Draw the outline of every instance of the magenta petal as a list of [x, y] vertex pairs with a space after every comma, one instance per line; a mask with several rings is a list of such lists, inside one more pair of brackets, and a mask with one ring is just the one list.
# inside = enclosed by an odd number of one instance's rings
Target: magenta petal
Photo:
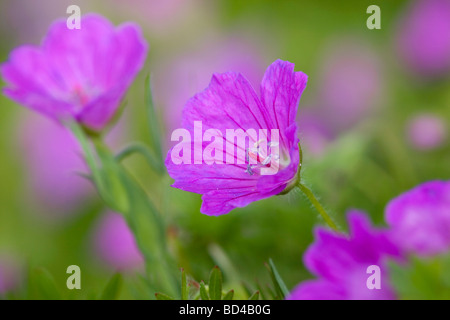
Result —
[[268, 122], [266, 113], [262, 106], [260, 101], [251, 85], [245, 77], [238, 73], [229, 72], [221, 74], [214, 74], [211, 80], [209, 87], [202, 92], [196, 95], [188, 101], [183, 112], [183, 127], [189, 129], [193, 129], [193, 121], [202, 121], [203, 125], [203, 129], [214, 128], [225, 132], [226, 129], [242, 128], [244, 130], [251, 129], [268, 128]]
[[[349, 237], [322, 228], [316, 229], [316, 241], [307, 251], [304, 257], [305, 264], [309, 270], [320, 278], [315, 281], [310, 281], [303, 283], [292, 293], [292, 297], [315, 299], [393, 299], [394, 295], [389, 283], [389, 277], [386, 263], [387, 259], [400, 259], [400, 252], [387, 231], [373, 229], [365, 215], [359, 212], [351, 212], [348, 216], [351, 231]], [[372, 290], [367, 287], [367, 280], [370, 276], [367, 272], [367, 268], [373, 265], [379, 266], [381, 274], [381, 289]], [[320, 292], [320, 288], [329, 288], [329, 293]]]
[[306, 87], [307, 79], [307, 75], [301, 72], [294, 72], [294, 64], [286, 61], [277, 60], [268, 67], [263, 78], [260, 89], [261, 91], [261, 100], [267, 111], [271, 120], [271, 128], [279, 128], [282, 142], [289, 150], [292, 146], [292, 141], [286, 138], [286, 130], [294, 124], [300, 99], [303, 92]]
[[445, 252], [450, 249], [450, 181], [431, 181], [423, 184], [409, 191], [404, 193], [391, 201], [386, 208], [386, 220], [391, 227], [393, 236], [400, 247], [407, 251], [422, 255], [430, 255]]

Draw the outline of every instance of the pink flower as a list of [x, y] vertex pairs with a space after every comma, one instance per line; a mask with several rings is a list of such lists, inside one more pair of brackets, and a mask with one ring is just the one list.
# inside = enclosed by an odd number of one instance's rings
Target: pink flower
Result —
[[431, 181], [418, 186], [410, 191], [406, 192], [392, 200], [388, 205], [386, 209], [386, 220], [391, 228], [391, 233], [401, 249], [407, 252], [427, 256], [450, 251], [450, 181]]
[[411, 145], [415, 148], [419, 150], [429, 150], [437, 148], [443, 144], [446, 138], [447, 133], [447, 128], [445, 123], [442, 118], [440, 118], [432, 114], [422, 114], [414, 117], [409, 121], [407, 129], [408, 138]]
[[66, 216], [74, 212], [88, 202], [89, 197], [95, 193], [89, 181], [78, 175], [80, 173], [87, 173], [87, 167], [81, 156], [81, 151], [77, 142], [68, 130], [62, 126], [40, 115], [27, 113], [25, 118], [21, 119], [18, 128], [18, 140], [22, 157], [25, 167], [26, 192], [31, 203], [45, 209], [45, 214], [53, 218]]
[[417, 0], [412, 2], [401, 21], [397, 37], [397, 44], [399, 53], [402, 60], [406, 62], [408, 67], [420, 75], [431, 76], [442, 76], [446, 74], [450, 71], [450, 0]]
[[69, 30], [66, 25], [66, 20], [59, 20], [52, 25], [41, 46], [37, 47], [28, 45], [22, 46], [12, 51], [8, 61], [0, 66], [0, 72], [7, 83], [4, 94], [26, 107], [59, 121], [69, 118], [73, 118], [80, 123], [94, 130], [101, 130], [109, 121], [115, 113], [125, 93], [136, 75], [143, 65], [147, 51], [147, 45], [141, 34], [139, 27], [130, 23], [126, 23], [116, 28], [106, 19], [98, 15], [90, 14], [82, 17], [80, 30]]
[[0, 256], [0, 295], [1, 295], [14, 290], [20, 285], [22, 278], [22, 268], [17, 259], [11, 255], [2, 253]]
[[[88, 180], [80, 176], [81, 173], [88, 173], [88, 169], [82, 158], [81, 148], [69, 130], [54, 121], [35, 113], [25, 113], [17, 125], [17, 142], [20, 148], [20, 154], [24, 167], [25, 195], [31, 206], [40, 208], [32, 210], [54, 221], [68, 217], [79, 212], [89, 204], [96, 192]], [[126, 113], [105, 138], [106, 142], [115, 149], [123, 142]]]
[[[194, 133], [201, 122], [200, 134], [204, 137], [204, 133], [209, 129], [216, 130], [214, 141], [221, 141], [222, 137], [226, 137], [226, 131], [240, 129], [245, 132], [250, 129], [257, 131], [264, 128], [268, 132], [278, 131], [279, 142], [274, 143], [279, 150], [276, 155], [265, 153], [264, 160], [259, 153], [257, 168], [250, 166], [249, 159], [254, 158], [259, 151], [251, 151], [260, 143], [249, 135], [249, 146], [246, 150], [232, 141], [224, 138], [234, 151], [239, 150], [238, 152], [221, 152], [215, 155], [217, 162], [208, 164], [203, 161], [199, 164], [180, 162], [175, 163], [173, 159], [179, 160], [180, 154], [172, 154], [175, 147], [170, 150], [166, 160], [168, 172], [175, 182], [172, 186], [183, 190], [203, 194], [201, 212], [210, 215], [218, 215], [227, 213], [237, 207], [243, 207], [252, 202], [281, 193], [291, 183], [295, 180], [299, 164], [299, 154], [296, 119], [297, 109], [301, 95], [306, 86], [307, 76], [301, 72], [294, 72], [294, 64], [284, 61], [278, 60], [268, 67], [261, 84], [259, 97], [243, 74], [231, 72], [220, 74], [214, 74], [208, 88], [197, 94], [187, 102], [183, 111], [183, 127], [190, 133]], [[277, 173], [272, 175], [262, 175], [262, 168], [267, 164], [265, 160], [276, 158], [280, 161]], [[189, 141], [185, 146], [195, 155], [198, 150], [194, 140], [194, 147]], [[266, 139], [267, 146], [273, 142]], [[232, 164], [227, 161], [231, 156]]]
[[[395, 295], [389, 284], [388, 272], [386, 262], [388, 258], [400, 258], [400, 251], [391, 239], [388, 230], [376, 230], [371, 227], [369, 221], [363, 213], [351, 212], [348, 216], [350, 227], [350, 237], [321, 228], [316, 229], [316, 242], [310, 246], [304, 257], [304, 261], [307, 268], [320, 278], [316, 280], [304, 281], [293, 290], [288, 299], [297, 300], [307, 300], [311, 299], [324, 300], [329, 299], [333, 300], [350, 299], [394, 299]], [[368, 267], [374, 265], [379, 266], [381, 274], [381, 289], [369, 289], [367, 285], [368, 273]]]
[[116, 213], [108, 212], [101, 219], [95, 231], [94, 245], [96, 254], [102, 262], [112, 269], [124, 271], [138, 268], [143, 265], [143, 258], [137, 247], [134, 236], [122, 216]]
[[[334, 233], [319, 227], [316, 232], [316, 241], [308, 250], [304, 256], [304, 261], [307, 268], [320, 278], [314, 280], [304, 281], [293, 290], [288, 299], [390, 299], [395, 298], [395, 294], [389, 282], [389, 274], [386, 263], [387, 259], [392, 259], [403, 264], [407, 262], [406, 257], [412, 254], [423, 256], [429, 256], [448, 252], [450, 248], [450, 181], [431, 181], [418, 186], [391, 200], [386, 209], [385, 216], [390, 228], [383, 230], [373, 230], [367, 218], [358, 212], [349, 214], [350, 231], [350, 237]], [[370, 275], [367, 272], [367, 266], [376, 265], [380, 268], [381, 289], [371, 290], [366, 286], [366, 281]]]

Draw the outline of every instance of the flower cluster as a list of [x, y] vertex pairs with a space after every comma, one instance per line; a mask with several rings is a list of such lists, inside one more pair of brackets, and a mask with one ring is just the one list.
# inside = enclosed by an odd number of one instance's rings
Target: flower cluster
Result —
[[[348, 218], [351, 232], [349, 237], [320, 228], [316, 229], [316, 241], [307, 251], [304, 257], [304, 261], [307, 268], [320, 278], [303, 282], [294, 289], [288, 299], [393, 299], [397, 296], [389, 283], [389, 273], [387, 261], [392, 260], [406, 264], [409, 253], [421, 256], [427, 256], [450, 251], [450, 181], [431, 181], [423, 184], [407, 192], [392, 200], [388, 205], [385, 213], [389, 228], [377, 230], [371, 227], [370, 223], [363, 213], [357, 212], [350, 212]], [[381, 286], [379, 290], [370, 290], [365, 283], [368, 277], [367, 268], [372, 265], [376, 265], [380, 267]]]

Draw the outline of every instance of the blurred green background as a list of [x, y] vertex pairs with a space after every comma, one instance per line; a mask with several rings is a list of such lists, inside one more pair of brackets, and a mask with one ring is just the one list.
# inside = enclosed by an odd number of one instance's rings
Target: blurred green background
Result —
[[[177, 65], [184, 59], [201, 60], [212, 50], [206, 73], [213, 71], [218, 49], [226, 60], [228, 55], [239, 55], [240, 49], [232, 50], [235, 42], [251, 47], [247, 59], [257, 62], [255, 81], [259, 81], [266, 67], [277, 58], [291, 61], [310, 78], [299, 107], [300, 138], [304, 141], [303, 178], [342, 227], [346, 228], [345, 213], [354, 207], [368, 213], [376, 225], [383, 225], [384, 208], [390, 199], [424, 181], [450, 178], [450, 149], [448, 127], [450, 120], [450, 76], [446, 75], [437, 77], [415, 74], [398, 53], [398, 31], [411, 3], [407, 1], [212, 1], [160, 1], [97, 1], [3, 0], [0, 5], [0, 61], [6, 61], [11, 50], [24, 43], [39, 44], [50, 24], [58, 17], [67, 18], [66, 9], [70, 4], [79, 4], [82, 13], [97, 12], [117, 24], [132, 20], [140, 25], [150, 46], [147, 64], [128, 92], [126, 117], [117, 148], [129, 141], [137, 140], [150, 143], [144, 113], [144, 78], [151, 72], [157, 110], [166, 130], [160, 134], [164, 145], [170, 146], [170, 119], [177, 110], [173, 110], [171, 98], [183, 84], [171, 82], [170, 75], [178, 72]], [[202, 197], [170, 188], [170, 178], [159, 178], [150, 171], [141, 158], [127, 159], [127, 165], [171, 222], [168, 234], [173, 252], [182, 267], [198, 280], [207, 279], [211, 268], [217, 264], [222, 268], [229, 288], [243, 281], [254, 288], [257, 281], [264, 285], [270, 281], [264, 263], [272, 257], [290, 290], [301, 281], [312, 277], [303, 266], [302, 255], [313, 239], [313, 228], [322, 222], [305, 197], [296, 192], [263, 200], [219, 217], [204, 216], [199, 211]], [[1, 95], [0, 100], [0, 256], [13, 260], [19, 284], [14, 289], [16, 297], [37, 297], [30, 286], [35, 268], [45, 268], [55, 277], [57, 286], [65, 297], [89, 298], [102, 289], [115, 268], [103, 262], [93, 243], [99, 220], [106, 210], [95, 193], [57, 211], [33, 199], [28, 166], [33, 159], [20, 143], [21, 124], [30, 112]], [[443, 129], [437, 132], [438, 143], [428, 145], [415, 141], [414, 135], [428, 135], [427, 126], [411, 134], [413, 117], [422, 114], [435, 117]], [[125, 286], [119, 298], [151, 298], [136, 275], [140, 271], [126, 270]], [[329, 83], [348, 83], [342, 90], [350, 91], [343, 99], [358, 95], [358, 90], [365, 90], [365, 94], [355, 100], [355, 110], [347, 109], [345, 100], [335, 105], [327, 103], [339, 98], [339, 94], [330, 93]], [[82, 291], [69, 291], [66, 287], [66, 268], [73, 264], [80, 266], [82, 273]], [[367, 7], [375, 3], [381, 7], [381, 30], [370, 30], [366, 27]], [[359, 87], [361, 75], [347, 69], [352, 67], [352, 60], [365, 79], [372, 77], [367, 88]], [[208, 83], [198, 83], [193, 90], [188, 83], [190, 94], [202, 89]], [[302, 119], [303, 114], [319, 119], [319, 124]], [[222, 51], [219, 46], [231, 39], [232, 44]], [[177, 82], [190, 81], [181, 73], [176, 78]], [[31, 134], [38, 142], [42, 133], [38, 130]], [[340, 67], [339, 58], [352, 57]], [[338, 79], [328, 80], [336, 71]], [[226, 61], [219, 68], [228, 68]]]

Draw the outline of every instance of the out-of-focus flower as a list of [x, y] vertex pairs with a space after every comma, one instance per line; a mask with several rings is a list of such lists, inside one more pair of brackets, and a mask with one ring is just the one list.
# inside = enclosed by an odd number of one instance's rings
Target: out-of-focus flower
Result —
[[21, 277], [21, 269], [19, 265], [17, 260], [10, 255], [1, 254], [0, 259], [0, 295], [1, 295], [14, 290], [20, 285]]
[[0, 71], [7, 84], [4, 94], [19, 103], [29, 108], [56, 120], [61, 121], [68, 118], [73, 118], [80, 123], [93, 130], [100, 130], [108, 123], [115, 113], [126, 91], [136, 75], [143, 65], [147, 51], [147, 44], [143, 38], [139, 27], [131, 23], [125, 23], [116, 28], [106, 19], [98, 15], [90, 14], [81, 18], [81, 29], [67, 29], [66, 20], [59, 20], [53, 24], [40, 47], [28, 46], [22, 46], [12, 51], [9, 60], [0, 67]]
[[431, 181], [418, 186], [392, 200], [388, 205], [386, 211], [386, 220], [391, 228], [391, 232], [395, 240], [402, 249], [408, 252], [423, 255], [431, 255], [445, 252], [450, 250], [450, 181]]
[[[400, 258], [400, 252], [390, 238], [388, 230], [376, 230], [371, 227], [369, 221], [364, 214], [357, 212], [351, 212], [348, 216], [351, 231], [349, 237], [321, 228], [316, 229], [316, 241], [307, 251], [304, 257], [304, 262], [309, 270], [319, 277], [317, 280], [311, 280], [303, 282], [294, 289], [288, 298], [294, 300], [316, 299], [320, 300], [331, 299], [394, 299], [395, 295], [389, 284], [389, 277], [386, 263], [388, 258]], [[381, 289], [370, 290], [367, 285], [367, 280], [370, 275], [366, 271], [372, 264], [380, 267]]]
[[432, 114], [422, 114], [414, 117], [409, 121], [407, 128], [407, 133], [410, 144], [415, 148], [419, 150], [427, 150], [434, 149], [442, 145], [446, 138], [447, 132], [446, 125], [442, 119]]
[[93, 192], [90, 182], [78, 175], [80, 173], [87, 173], [87, 167], [82, 159], [80, 147], [70, 132], [61, 125], [42, 116], [34, 114], [28, 114], [19, 125], [19, 144], [26, 168], [27, 192], [31, 198], [32, 202], [46, 208], [46, 213], [54, 217], [65, 215], [75, 212], [77, 208], [84, 204]]
[[[32, 206], [38, 206], [43, 215], [56, 221], [63, 219], [78, 212], [80, 208], [87, 204], [95, 191], [90, 182], [79, 175], [90, 173], [82, 157], [82, 153], [79, 144], [68, 130], [60, 124], [38, 114], [27, 113], [18, 122], [17, 140], [25, 167], [26, 197]], [[124, 136], [126, 115], [106, 136], [106, 142], [114, 148], [121, 143]]]
[[95, 252], [102, 262], [108, 267], [112, 269], [124, 271], [140, 268], [143, 264], [143, 258], [136, 244], [135, 239], [124, 218], [119, 214], [111, 212], [107, 212], [101, 219], [95, 231], [94, 240]]
[[318, 81], [319, 85], [315, 106], [300, 110], [298, 117], [299, 129], [302, 145], [304, 140], [305, 149], [311, 154], [320, 156], [326, 145], [336, 139], [340, 134], [351, 129], [374, 114], [380, 104], [383, 94], [382, 78], [383, 74], [379, 57], [371, 47], [358, 39], [347, 38], [338, 42], [333, 41], [326, 46], [325, 53], [321, 60], [321, 71]]
[[336, 44], [331, 44], [327, 50], [327, 53], [322, 64], [322, 74], [320, 82], [320, 92], [318, 93], [319, 115], [324, 120], [326, 124], [335, 134], [349, 129], [360, 121], [366, 118], [372, 114], [380, 99], [382, 90], [382, 83], [381, 64], [375, 51], [363, 41], [351, 40], [343, 40]]
[[153, 73], [155, 90], [154, 96], [158, 104], [164, 106], [167, 131], [171, 132], [182, 124], [182, 109], [188, 99], [198, 92], [207, 87], [213, 73], [217, 72], [221, 73], [236, 70], [245, 75], [251, 84], [257, 84], [264, 71], [264, 67], [263, 63], [259, 57], [259, 51], [256, 47], [250, 45], [239, 38], [225, 39], [218, 37], [219, 41], [216, 39], [212, 39], [205, 44], [198, 47], [193, 51], [184, 51], [181, 56], [171, 59], [166, 63], [159, 66], [155, 66], [155, 72]]
[[450, 70], [450, 0], [417, 0], [412, 3], [401, 20], [396, 40], [399, 53], [403, 61], [407, 63], [408, 68], [412, 69], [420, 75], [431, 76], [441, 76], [447, 74]]
[[[230, 154], [226, 153], [233, 158], [233, 164], [226, 163], [196, 164], [174, 163], [171, 149], [166, 160], [167, 171], [176, 182], [171, 186], [183, 190], [203, 194], [201, 212], [210, 215], [218, 215], [227, 213], [237, 207], [243, 207], [252, 202], [281, 193], [296, 178], [299, 162], [297, 127], [295, 119], [300, 98], [306, 86], [307, 76], [301, 72], [294, 72], [294, 64], [285, 61], [277, 60], [269, 66], [263, 78], [260, 89], [260, 98], [243, 74], [230, 72], [221, 74], [214, 74], [209, 86], [202, 92], [197, 94], [187, 102], [183, 111], [183, 127], [195, 134], [196, 126], [195, 122], [202, 124], [201, 132], [202, 136], [207, 129], [215, 129], [214, 139], [223, 139], [227, 130], [241, 129], [245, 131], [251, 129], [255, 130], [266, 129], [267, 133], [273, 129], [279, 132], [278, 154], [273, 156], [279, 159], [279, 169], [276, 174], [262, 175], [260, 171], [249, 168], [247, 157], [251, 156], [249, 150]], [[233, 151], [241, 149], [234, 140], [229, 142], [233, 147]], [[248, 145], [257, 147], [258, 143], [252, 136]], [[266, 166], [265, 162], [259, 157], [259, 165]], [[225, 151], [216, 157], [225, 159]], [[271, 140], [267, 139], [267, 145], [272, 144]], [[273, 154], [267, 155], [265, 159], [269, 159]], [[189, 141], [188, 149], [193, 149]]]
[[328, 144], [332, 141], [335, 136], [328, 127], [323, 119], [314, 112], [314, 109], [310, 110], [301, 110], [297, 121], [298, 123], [300, 140], [302, 145], [302, 148], [307, 149], [308, 153], [314, 156], [319, 156], [323, 154]]

